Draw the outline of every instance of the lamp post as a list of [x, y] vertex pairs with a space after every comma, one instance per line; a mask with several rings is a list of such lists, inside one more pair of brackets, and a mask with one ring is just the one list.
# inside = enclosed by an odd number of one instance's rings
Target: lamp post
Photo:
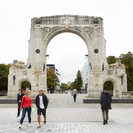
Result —
[[[55, 74], [58, 76], [61, 76], [58, 71], [59, 70], [55, 68]], [[60, 79], [58, 80], [60, 81]], [[58, 78], [59, 78], [60, 77], [58, 77]], [[60, 82], [60, 83], [61, 83], [62, 82]], [[60, 93], [60, 90], [59, 91]]]
[[54, 79], [54, 91], [55, 89], [55, 82], [58, 80]]
[[48, 53], [46, 56], [47, 57], [49, 57]]
[[85, 53], [85, 58], [88, 59], [88, 55], [86, 54]]
[[[90, 92], [90, 72], [89, 68], [86, 69], [88, 69], [88, 83], [84, 84], [86, 85], [86, 92], [87, 94], [87, 89], [88, 87], [87, 87], [89, 84], [89, 89], [88, 92]], [[85, 58], [88, 59], [89, 57], [89, 55], [87, 54], [85, 54]], [[89, 67], [89, 61], [88, 63], [88, 67]]]

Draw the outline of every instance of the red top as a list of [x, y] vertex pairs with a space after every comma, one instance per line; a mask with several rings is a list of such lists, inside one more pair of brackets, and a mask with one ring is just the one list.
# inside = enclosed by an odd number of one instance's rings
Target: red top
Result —
[[23, 106], [23, 108], [28, 108], [32, 106], [32, 102], [31, 97], [29, 97], [23, 96], [20, 109], [21, 111]]

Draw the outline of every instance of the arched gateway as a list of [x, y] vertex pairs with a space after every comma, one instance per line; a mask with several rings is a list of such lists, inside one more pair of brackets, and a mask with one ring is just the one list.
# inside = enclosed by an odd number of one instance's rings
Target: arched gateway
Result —
[[[111, 78], [116, 82], [115, 85], [115, 96], [120, 97], [121, 97], [123, 91], [127, 91], [126, 77], [125, 72], [125, 67], [121, 64], [116, 64], [112, 67], [113, 66], [108, 66], [106, 59], [106, 46], [104, 37], [103, 20], [101, 17], [79, 16], [75, 15], [59, 15], [61, 16], [56, 16], [33, 18], [31, 21], [30, 39], [29, 42], [28, 60], [27, 65], [23, 65], [18, 62], [19, 61], [14, 61], [14, 62], [10, 69], [8, 81], [8, 96], [11, 97], [16, 97], [20, 84], [21, 80], [30, 81], [31, 86], [32, 94], [33, 97], [37, 95], [39, 89], [43, 89], [45, 93], [47, 93], [46, 74], [46, 53], [47, 47], [51, 39], [58, 34], [65, 32], [70, 32], [76, 34], [82, 38], [86, 44], [87, 45], [88, 53], [88, 60], [89, 64], [88, 71], [89, 69], [88, 78], [89, 82], [87, 92], [88, 90], [88, 97], [99, 97], [102, 90], [103, 90], [103, 86], [104, 82], [105, 81], [110, 78]], [[123, 76], [123, 82], [121, 85], [121, 78]]]

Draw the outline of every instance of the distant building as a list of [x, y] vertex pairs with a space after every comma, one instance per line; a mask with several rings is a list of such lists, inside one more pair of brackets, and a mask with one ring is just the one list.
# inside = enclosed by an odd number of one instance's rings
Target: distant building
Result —
[[55, 64], [47, 64], [47, 68], [49, 68], [53, 69], [54, 73], [58, 76], [62, 76], [57, 72], [59, 71], [55, 68]]
[[67, 82], [68, 87], [70, 87], [71, 82], [69, 82], [71, 81]]
[[86, 92], [88, 84], [88, 60], [84, 65], [81, 70], [81, 74], [83, 82], [82, 86], [81, 90], [82, 88], [82, 92]]
[[49, 68], [53, 69], [54, 73], [55, 71], [55, 64], [47, 64], [47, 68]]

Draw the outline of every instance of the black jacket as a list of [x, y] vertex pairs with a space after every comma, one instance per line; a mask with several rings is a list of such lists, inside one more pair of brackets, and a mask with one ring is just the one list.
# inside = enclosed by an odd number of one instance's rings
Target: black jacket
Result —
[[[45, 109], [47, 108], [48, 104], [48, 100], [46, 95], [44, 94], [42, 95], [43, 101], [43, 102]], [[35, 100], [35, 103], [38, 109], [39, 108], [40, 108], [39, 104], [40, 106], [40, 99], [38, 94]]]
[[20, 99], [22, 102], [22, 98], [24, 95], [22, 92], [21, 96], [18, 92], [17, 97], [17, 102], [18, 104]]
[[106, 91], [103, 91], [101, 94], [100, 102], [101, 106], [101, 109], [111, 109], [111, 106], [112, 98], [110, 93]]

